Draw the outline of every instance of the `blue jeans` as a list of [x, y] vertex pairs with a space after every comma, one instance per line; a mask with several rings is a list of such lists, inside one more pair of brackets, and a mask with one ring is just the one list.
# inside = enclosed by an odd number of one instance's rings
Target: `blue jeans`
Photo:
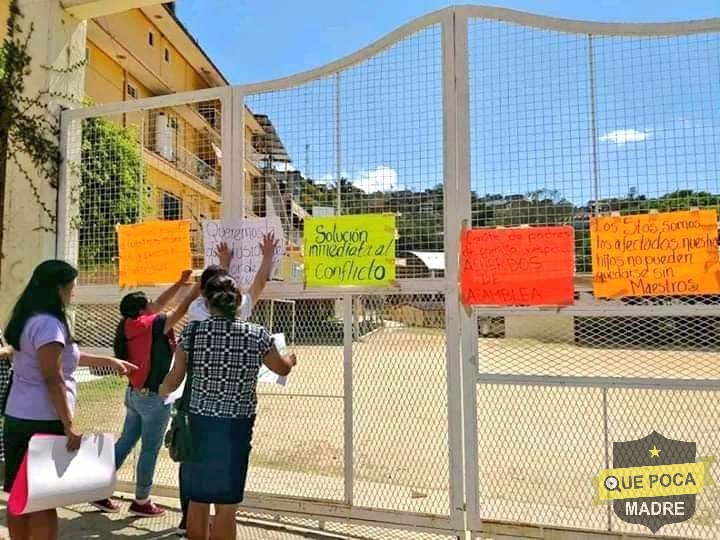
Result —
[[157, 393], [143, 393], [128, 387], [125, 398], [126, 416], [122, 433], [115, 446], [115, 455], [116, 469], [120, 468], [139, 440], [142, 442], [136, 466], [136, 490], [135, 495], [137, 500], [147, 499], [150, 495], [158, 455], [163, 443], [170, 417], [171, 405], [165, 405], [163, 400]]

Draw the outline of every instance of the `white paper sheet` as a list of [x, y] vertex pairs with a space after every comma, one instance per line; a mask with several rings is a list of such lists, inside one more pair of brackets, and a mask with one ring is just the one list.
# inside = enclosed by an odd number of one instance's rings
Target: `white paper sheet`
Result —
[[[277, 384], [283, 386], [287, 386], [287, 376], [278, 375], [263, 364], [261, 364], [258, 374], [258, 383], [264, 383]], [[275, 345], [281, 355], [287, 355], [288, 351], [284, 334], [281, 333], [272, 335]]]
[[285, 239], [281, 221], [278, 216], [261, 218], [251, 218], [228, 220], [206, 220], [202, 222], [205, 256], [205, 261], [207, 265], [220, 263], [215, 254], [216, 247], [223, 242], [227, 243], [234, 253], [229, 270], [230, 275], [236, 280], [243, 291], [247, 290], [251, 285], [262, 261], [262, 255], [260, 244], [265, 234], [273, 232], [278, 244], [274, 253], [271, 271], [271, 278], [279, 277], [279, 272], [285, 251]]
[[166, 405], [175, 403], [179, 399], [181, 398], [185, 388], [186, 378], [184, 378], [176, 390], [168, 395], [164, 402]]
[[36, 436], [31, 439], [28, 451], [28, 498], [25, 513], [39, 511], [74, 504], [85, 503], [111, 497], [115, 488], [116, 476], [114, 446], [115, 442], [112, 434], [84, 434], [79, 452], [70, 453], [66, 449], [67, 438], [63, 436]]
[[[268, 368], [263, 364], [261, 364], [258, 374], [258, 382], [262, 383], [277, 384], [283, 386], [287, 386], [287, 376], [282, 376], [275, 373]], [[288, 352], [284, 334], [273, 334], [272, 336], [276, 347], [281, 355], [286, 355]], [[185, 377], [176, 391], [172, 392], [165, 400], [165, 404], [171, 404], [178, 400], [182, 395], [184, 390], [186, 379]]]

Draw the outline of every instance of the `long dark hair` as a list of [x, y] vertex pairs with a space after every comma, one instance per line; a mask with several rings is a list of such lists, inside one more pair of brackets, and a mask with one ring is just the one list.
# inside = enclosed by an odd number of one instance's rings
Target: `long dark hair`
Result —
[[227, 274], [216, 276], [210, 279], [205, 286], [203, 291], [206, 298], [211, 309], [219, 311], [224, 318], [234, 318], [241, 298], [240, 293], [237, 288], [235, 280]]
[[220, 265], [210, 265], [202, 272], [200, 280], [200, 289], [204, 291], [209, 281], [217, 276], [221, 276], [228, 275], [228, 271]]
[[67, 285], [77, 278], [78, 272], [73, 266], [64, 261], [58, 260], [49, 260], [43, 262], [36, 267], [28, 284], [20, 296], [14, 307], [5, 332], [6, 341], [16, 349], [20, 349], [20, 339], [26, 323], [31, 317], [37, 314], [47, 314], [55, 317], [65, 326], [70, 342], [74, 342], [67, 319], [65, 306], [61, 298], [59, 288]]
[[134, 292], [124, 296], [120, 304], [120, 311], [122, 318], [116, 329], [114, 340], [114, 354], [116, 358], [128, 360], [128, 346], [127, 337], [125, 333], [125, 324], [128, 319], [134, 319], [140, 316], [144, 312], [150, 302], [144, 292]]

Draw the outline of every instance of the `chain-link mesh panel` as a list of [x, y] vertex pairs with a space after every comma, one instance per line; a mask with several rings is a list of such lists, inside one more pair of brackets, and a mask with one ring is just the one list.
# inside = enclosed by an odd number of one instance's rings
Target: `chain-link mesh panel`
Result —
[[[597, 299], [592, 296], [589, 224], [590, 216], [614, 211], [623, 214], [719, 207], [720, 187], [717, 181], [720, 116], [717, 111], [720, 33], [658, 37], [629, 37], [574, 34], [505, 22], [470, 18], [469, 26], [471, 205], [473, 227], [499, 227], [568, 224], [575, 228], [576, 261], [575, 306], [559, 310], [477, 308], [478, 328], [477, 417], [481, 519], [578, 528], [643, 533], [649, 530], [623, 524], [604, 506], [593, 506], [592, 476], [612, 464], [612, 442], [643, 438], [655, 430], [670, 438], [697, 442], [699, 455], [716, 452], [716, 391], [689, 390], [698, 381], [710, 386], [720, 378], [716, 360], [720, 343], [716, 296]], [[698, 497], [697, 516], [687, 523], [664, 528], [660, 533], [683, 537], [716, 538], [716, 497], [709, 491]], [[665, 390], [633, 390], [634, 384], [655, 384]], [[622, 388], [602, 386], [614, 378]]]
[[[432, 270], [414, 252], [443, 253], [442, 64], [439, 25], [433, 25], [415, 33], [374, 56], [340, 72], [289, 89], [251, 94], [244, 97], [255, 119], [246, 121], [246, 127], [259, 122], [265, 132], [254, 136], [252, 146], [246, 150], [254, 163], [245, 163], [246, 211], [248, 215], [279, 215], [292, 244], [299, 248], [305, 216], [370, 213], [397, 213], [399, 234], [397, 248], [399, 277], [430, 277]], [[302, 281], [302, 271], [285, 274], [288, 281]], [[442, 269], [433, 276], [442, 277]]]
[[720, 89], [712, 77], [720, 69], [717, 52], [720, 47], [720, 33], [683, 36], [655, 37], [599, 37], [537, 29], [499, 21], [471, 19], [469, 27], [472, 196], [473, 226], [494, 226], [572, 224], [576, 231], [576, 259], [578, 272], [590, 272], [589, 215], [613, 211], [633, 213], [655, 210], [685, 210], [695, 207], [718, 208], [720, 193], [716, 173], [720, 166], [720, 158], [713, 149], [720, 143], [720, 115], [714, 105], [720, 96]]
[[[620, 521], [605, 505], [593, 506], [594, 491], [592, 480], [600, 470], [613, 466], [613, 442], [631, 441], [644, 438], [654, 431], [672, 439], [697, 443], [697, 458], [718, 454], [720, 438], [717, 433], [718, 391], [675, 389], [640, 389], [591, 386], [584, 387], [538, 386], [507, 384], [479, 384], [477, 405], [480, 466], [480, 499], [482, 518], [486, 520], [509, 521], [539, 525], [617, 531], [647, 535], [649, 530]], [[683, 538], [717, 538], [720, 533], [717, 524], [718, 495], [712, 487], [697, 496], [696, 514], [690, 521], [664, 527], [660, 534]]]
[[[258, 386], [259, 401], [248, 487], [250, 491], [311, 499], [344, 500], [346, 473], [352, 474], [354, 505], [390, 510], [448, 515], [448, 487], [447, 396], [443, 295], [420, 295], [356, 297], [353, 302], [352, 395], [345, 395], [344, 327], [342, 300], [331, 298], [324, 299], [260, 300], [252, 318], [275, 333], [285, 333], [289, 348], [298, 355], [298, 365], [291, 375], [287, 387], [264, 384]], [[122, 403], [126, 384], [122, 379], [81, 369], [79, 376], [79, 423], [84, 427], [120, 433], [124, 416], [123, 407], [112, 407], [112, 414], [103, 414], [109, 403]], [[81, 305], [76, 308], [76, 324], [84, 348], [109, 350], [118, 318], [115, 304], [99, 305]], [[176, 468], [163, 449], [157, 466], [156, 485], [177, 486]], [[344, 447], [347, 421], [352, 420], [351, 440], [353, 457], [351, 473], [345, 466]], [[132, 459], [122, 470], [121, 479], [132, 480]], [[351, 401], [352, 419], [345, 417], [346, 399]]]
[[116, 282], [118, 261], [116, 226], [155, 219], [168, 220], [190, 220], [193, 261], [195, 268], [203, 267], [201, 220], [220, 217], [222, 145], [220, 136], [221, 122], [221, 103], [217, 100], [203, 102], [134, 112], [123, 115], [90, 118], [75, 122], [68, 139], [72, 203], [70, 215], [69, 252], [78, 258], [81, 284], [103, 284]]
[[[645, 438], [654, 431], [669, 439], [695, 443], [695, 457], [679, 456], [681, 462], [695, 461], [705, 456], [720, 456], [720, 434], [718, 418], [720, 418], [720, 383], [716, 389], [710, 391], [690, 390], [681, 388], [665, 390], [641, 389], [609, 389], [607, 395], [608, 439], [611, 443], [617, 441], [632, 441]], [[720, 494], [714, 485], [706, 488], [695, 499], [696, 510], [693, 518], [686, 522], [663, 527], [658, 534], [685, 538], [695, 538], [712, 539], [720, 537], [720, 523], [717, 518], [720, 507]], [[655, 461], [649, 452], [650, 447], [659, 448], [658, 461], [677, 449], [667, 447], [662, 444], [650, 444], [633, 449], [631, 456], [635, 462], [649, 464]], [[647, 534], [647, 530], [626, 523], [612, 515], [612, 530]], [[713, 477], [718, 477], [718, 468], [716, 464], [711, 470]]]
[[489, 520], [596, 529], [603, 529], [607, 523], [607, 508], [593, 505], [592, 479], [605, 464], [602, 393], [600, 389], [490, 385], [478, 385], [477, 405], [480, 501], [482, 519]]
[[[592, 198], [592, 171], [586, 37], [539, 30], [499, 21], [469, 19], [469, 46], [472, 218], [473, 227], [566, 224], [574, 223], [576, 209]], [[589, 248], [589, 243], [577, 236], [578, 249]]]
[[337, 315], [338, 299], [300, 299], [281, 301], [261, 301], [255, 309], [252, 321], [262, 324], [272, 332], [285, 334], [288, 346], [298, 356], [298, 364], [289, 377], [287, 388], [265, 384], [258, 385], [259, 397], [248, 486], [251, 491], [313, 499], [342, 500], [344, 491], [343, 474], [343, 399], [343, 322]]
[[447, 408], [446, 339], [444, 328], [444, 296], [421, 294], [356, 298], [354, 305], [356, 323], [354, 333], [357, 338], [353, 346], [352, 376], [353, 380], [353, 399], [354, 503], [360, 506], [437, 515], [449, 515]]
[[478, 365], [480, 374], [494, 374], [577, 377], [613, 377], [695, 379], [720, 379], [720, 367], [716, 361], [720, 344], [720, 316], [644, 316], [639, 312], [634, 315], [614, 316], [587, 314], [582, 315], [529, 313], [518, 310], [498, 311], [504, 321], [504, 337], [485, 335], [478, 340]]

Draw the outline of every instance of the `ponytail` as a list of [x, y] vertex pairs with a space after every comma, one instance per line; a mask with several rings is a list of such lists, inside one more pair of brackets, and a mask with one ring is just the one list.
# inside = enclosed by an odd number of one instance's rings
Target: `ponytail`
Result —
[[113, 345], [114, 353], [115, 357], [122, 360], [128, 360], [128, 341], [125, 332], [125, 325], [127, 318], [123, 317], [116, 329]]

